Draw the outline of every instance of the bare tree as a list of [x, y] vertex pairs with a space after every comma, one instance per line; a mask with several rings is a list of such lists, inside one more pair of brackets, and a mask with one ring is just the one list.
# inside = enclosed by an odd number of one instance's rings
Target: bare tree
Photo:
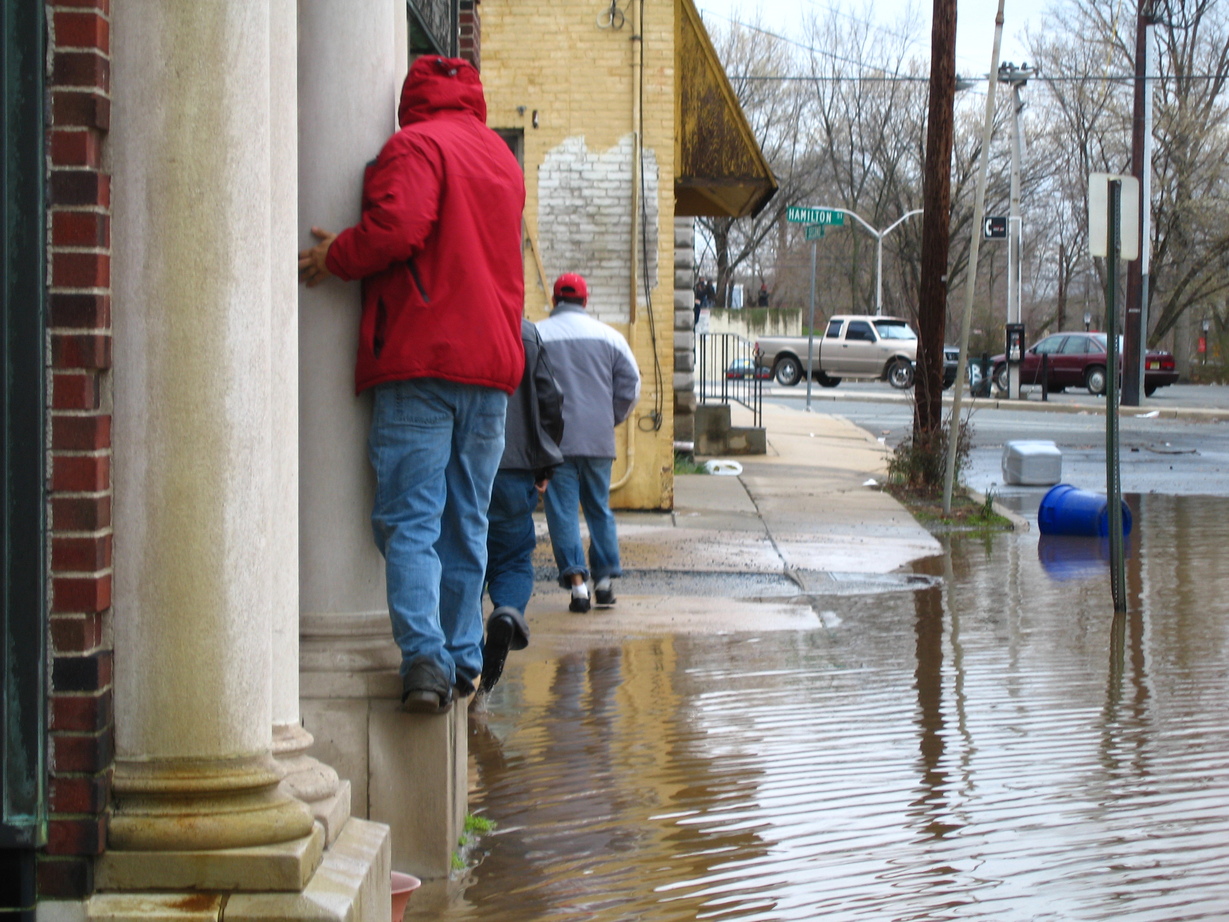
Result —
[[[1160, 80], [1155, 85], [1151, 279], [1149, 292], [1150, 344], [1169, 334], [1186, 311], [1221, 301], [1229, 290], [1229, 100], [1225, 91], [1229, 64], [1229, 10], [1211, 0], [1167, 0], [1157, 5]], [[1085, 226], [1087, 178], [1092, 171], [1125, 172], [1129, 161], [1132, 74], [1134, 67], [1134, 4], [1119, 0], [1105, 5], [1070, 0], [1051, 12], [1049, 38], [1036, 38], [1032, 46], [1048, 90], [1048, 110], [1055, 122], [1048, 149], [1063, 165], [1057, 184], [1080, 226]], [[1103, 288], [1105, 267], [1098, 262], [1090, 266]], [[1079, 233], [1071, 234], [1071, 246], [1087, 246]], [[1078, 282], [1081, 271], [1072, 264], [1068, 282]]]
[[797, 62], [785, 42], [754, 24], [747, 26], [733, 25], [728, 31], [714, 36], [718, 54], [755, 136], [779, 183], [779, 192], [761, 213], [753, 218], [700, 217], [697, 221], [705, 248], [700, 255], [701, 265], [707, 263], [718, 292], [718, 303], [724, 306], [727, 291], [736, 271], [748, 265], [763, 278], [767, 268], [775, 263], [779, 226], [789, 205], [798, 204], [808, 194], [807, 183], [810, 174], [803, 152], [803, 135], [797, 130], [809, 101], [803, 87], [791, 78], [797, 74]]

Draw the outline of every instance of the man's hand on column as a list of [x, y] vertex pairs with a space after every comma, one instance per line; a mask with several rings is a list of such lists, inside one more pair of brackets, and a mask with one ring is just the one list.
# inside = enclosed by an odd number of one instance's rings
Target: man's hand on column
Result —
[[326, 264], [326, 257], [330, 246], [337, 235], [318, 227], [312, 226], [312, 233], [321, 241], [317, 245], [299, 252], [299, 265], [300, 279], [309, 287], [313, 287], [327, 279], [331, 274]]

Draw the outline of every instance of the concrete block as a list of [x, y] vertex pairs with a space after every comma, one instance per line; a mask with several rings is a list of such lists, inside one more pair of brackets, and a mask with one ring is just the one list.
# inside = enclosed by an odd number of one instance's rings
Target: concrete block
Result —
[[300, 704], [303, 725], [315, 739], [308, 753], [334, 768], [342, 780], [350, 782], [351, 790], [350, 797], [354, 814], [363, 817], [368, 816], [368, 700], [364, 698], [331, 699], [323, 698], [302, 698]]
[[[224, 902], [222, 895], [171, 893], [166, 894], [139, 893], [135, 894], [99, 894], [90, 899], [86, 906], [86, 917], [93, 922], [217, 922], [221, 921]], [[40, 904], [39, 920], [43, 919], [42, 908]]]
[[1018, 440], [1005, 443], [1002, 456], [1001, 465], [1005, 483], [1015, 485], [1055, 485], [1061, 480], [1062, 454], [1054, 442], [1038, 440]]
[[694, 442], [695, 429], [694, 426], [694, 417], [689, 413], [684, 414], [678, 409], [676, 400], [676, 411], [674, 421], [674, 437], [676, 441], [685, 442]]
[[298, 891], [303, 888], [320, 862], [324, 849], [324, 830], [315, 823], [309, 836], [287, 842], [257, 847], [195, 851], [124, 851], [112, 849], [100, 856], [96, 865], [96, 884], [99, 891], [185, 890], [252, 891]]
[[451, 870], [451, 860], [463, 830], [467, 799], [467, 711], [465, 701], [458, 701], [447, 715], [425, 715], [402, 712], [397, 700], [372, 700], [370, 714], [370, 819], [388, 824], [392, 839], [392, 868], [426, 880], [446, 878]]
[[726, 444], [724, 454], [735, 455], [762, 455], [767, 453], [766, 440], [766, 430], [761, 427], [732, 427], [726, 435]]
[[731, 413], [729, 405], [719, 404], [704, 404], [697, 407], [696, 414], [696, 425], [698, 430], [703, 430], [708, 437], [723, 440], [731, 425]]
[[391, 852], [388, 828], [384, 825], [353, 818], [346, 823], [334, 845], [326, 852], [318, 870], [300, 894], [237, 894], [230, 897], [225, 909], [225, 922], [275, 922], [279, 920], [319, 920], [323, 922], [388, 922], [391, 904]]

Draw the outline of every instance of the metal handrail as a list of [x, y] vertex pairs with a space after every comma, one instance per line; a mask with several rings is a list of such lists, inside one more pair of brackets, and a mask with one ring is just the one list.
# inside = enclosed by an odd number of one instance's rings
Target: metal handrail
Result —
[[736, 334], [728, 333], [706, 333], [696, 335], [696, 377], [698, 402], [722, 404], [737, 403], [747, 408], [752, 413], [752, 426], [762, 426], [762, 400], [763, 382], [771, 371], [760, 364], [758, 351], [754, 343]]

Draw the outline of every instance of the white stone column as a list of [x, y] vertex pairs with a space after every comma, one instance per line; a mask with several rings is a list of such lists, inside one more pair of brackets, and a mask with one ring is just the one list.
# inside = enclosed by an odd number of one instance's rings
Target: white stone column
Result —
[[272, 664], [273, 753], [286, 774], [282, 787], [309, 806], [332, 843], [349, 815], [349, 784], [341, 784], [335, 769], [307, 755], [314, 738], [301, 726], [299, 702], [299, 488], [298, 465], [299, 431], [298, 406], [298, 201], [297, 0], [270, 0], [270, 46], [271, 292], [271, 367], [272, 509], [269, 518], [271, 555], [278, 562], [268, 570], [272, 586]]
[[[316, 739], [314, 751], [354, 784], [354, 812], [392, 825], [392, 867], [426, 879], [447, 877], [466, 805], [466, 712], [462, 706], [445, 718], [400, 713], [400, 653], [392, 639], [387, 609], [383, 561], [374, 544], [369, 523], [375, 482], [365, 451], [370, 417], [370, 395], [355, 397], [353, 381], [361, 306], [359, 285], [331, 279], [312, 289], [300, 288], [300, 573], [302, 706], [305, 723]], [[404, 0], [349, 0], [345, 3], [301, 3], [299, 30], [299, 156], [300, 246], [311, 245], [311, 225], [337, 232], [359, 220], [363, 170], [396, 128], [396, 111], [407, 66], [407, 12]]]
[[[116, 807], [109, 830], [109, 848], [119, 852], [193, 852], [316, 840], [315, 858], [302, 854], [273, 889], [299, 886], [320, 851], [309, 810], [279, 789], [280, 772], [272, 757], [272, 571], [285, 563], [269, 530], [279, 473], [273, 443], [271, 204], [270, 6], [243, 0], [172, 4], [150, 1], [115, 3], [113, 14], [114, 117], [109, 146], [113, 184], [115, 599]], [[196, 871], [161, 869], [162, 886], [203, 885]]]
[[[370, 520], [375, 481], [365, 454], [370, 415], [370, 397], [354, 394], [354, 369], [361, 304], [360, 286], [334, 280], [300, 292], [300, 603], [305, 634], [313, 636], [317, 627], [345, 622], [345, 634], [392, 639], [387, 616], [383, 562], [372, 540]], [[310, 235], [312, 225], [336, 232], [358, 221], [364, 168], [395, 129], [399, 88], [407, 69], [406, 8], [401, 0], [354, 0], [346, 3], [302, 3], [299, 27], [299, 242], [303, 248], [316, 242]]]

